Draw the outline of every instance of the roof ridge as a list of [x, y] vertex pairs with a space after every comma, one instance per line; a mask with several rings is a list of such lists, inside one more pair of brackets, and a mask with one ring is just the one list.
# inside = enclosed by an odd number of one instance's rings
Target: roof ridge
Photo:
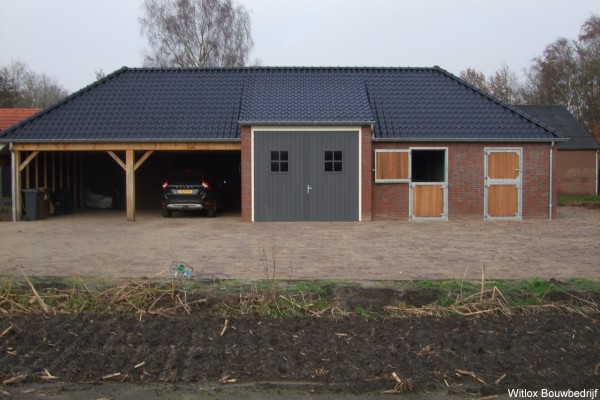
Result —
[[429, 67], [404, 67], [382, 66], [248, 66], [244, 67], [134, 67], [130, 68], [124, 67], [123, 68], [133, 72], [177, 72], [181, 71], [185, 72], [202, 71], [262, 71], [297, 71], [301, 70], [310, 71], [430, 71], [439, 69], [439, 66]]

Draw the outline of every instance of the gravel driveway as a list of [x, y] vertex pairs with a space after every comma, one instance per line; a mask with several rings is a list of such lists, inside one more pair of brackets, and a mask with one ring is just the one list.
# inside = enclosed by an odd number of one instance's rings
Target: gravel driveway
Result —
[[136, 222], [127, 222], [123, 212], [86, 210], [67, 216], [58, 216], [35, 222], [0, 222], [0, 274], [7, 275], [22, 267], [28, 274], [37, 276], [142, 277], [170, 276], [169, 268], [172, 261], [181, 260], [193, 266], [196, 274], [216, 274], [238, 279], [262, 279], [267, 277], [264, 266], [275, 266], [275, 277], [282, 279], [398, 280], [437, 279], [480, 279], [483, 264], [486, 279], [511, 279], [535, 277], [563, 279], [573, 277], [600, 279], [600, 211], [574, 207], [560, 207], [557, 220], [496, 221], [460, 220], [445, 222], [289, 223], [242, 223], [236, 214], [222, 215], [214, 219], [183, 215], [168, 219], [161, 218], [159, 212], [138, 213]]

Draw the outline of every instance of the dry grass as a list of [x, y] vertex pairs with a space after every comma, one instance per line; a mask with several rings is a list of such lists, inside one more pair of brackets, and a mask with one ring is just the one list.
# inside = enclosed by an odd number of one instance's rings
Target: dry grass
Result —
[[139, 314], [141, 319], [145, 314], [156, 315], [172, 315], [183, 312], [190, 313], [206, 302], [205, 298], [191, 298], [187, 292], [179, 289], [175, 279], [171, 280], [170, 284], [148, 281], [137, 282], [131, 281], [101, 290], [91, 290], [82, 279], [77, 278], [70, 289], [62, 289], [55, 287], [47, 288], [43, 290], [37, 289], [32, 280], [22, 271], [23, 282], [12, 275], [0, 283], [0, 313], [4, 315], [19, 313], [42, 313], [47, 314], [89, 312], [104, 313], [111, 313], [134, 312]]
[[[147, 315], [169, 316], [202, 312], [217, 313], [221, 315], [254, 315], [289, 318], [306, 317], [332, 317], [363, 316], [356, 310], [351, 311], [331, 306], [334, 302], [316, 288], [297, 292], [279, 291], [274, 283], [262, 291], [255, 286], [249, 290], [240, 290], [237, 298], [230, 296], [228, 301], [217, 301], [213, 307], [207, 307], [207, 299], [196, 290], [185, 290], [191, 286], [179, 277], [161, 281], [152, 280], [130, 281], [98, 289], [91, 288], [80, 278], [71, 281], [70, 287], [63, 281], [61, 285], [40, 284], [22, 272], [20, 276], [11, 276], [0, 281], [0, 314], [7, 316], [16, 313], [40, 313], [47, 314], [88, 312], [99, 313], [137, 313], [140, 319]], [[485, 290], [485, 283], [482, 277], [481, 291], [464, 297], [461, 293], [453, 304], [444, 306], [433, 304], [417, 307], [403, 305], [385, 307], [381, 314], [372, 313], [380, 317], [427, 316], [446, 316], [451, 315], [474, 316], [489, 314], [509, 316], [519, 313], [533, 314], [546, 312], [588, 315], [600, 314], [600, 306], [593, 301], [583, 299], [566, 292], [572, 301], [546, 302], [534, 305], [511, 305], [497, 286]], [[2, 337], [7, 332], [0, 332]]]
[[479, 292], [463, 298], [459, 298], [454, 304], [447, 306], [442, 306], [434, 304], [420, 307], [403, 307], [389, 306], [384, 308], [393, 316], [432, 316], [441, 317], [456, 314], [464, 316], [475, 316], [485, 314], [493, 314], [498, 315], [511, 316], [517, 313], [523, 313], [528, 314], [546, 312], [560, 312], [570, 314], [574, 313], [586, 316], [600, 313], [600, 305], [592, 301], [582, 299], [565, 292], [568, 296], [572, 297], [574, 301], [570, 303], [560, 302], [533, 305], [511, 306], [502, 293], [495, 285], [492, 289], [483, 290]]

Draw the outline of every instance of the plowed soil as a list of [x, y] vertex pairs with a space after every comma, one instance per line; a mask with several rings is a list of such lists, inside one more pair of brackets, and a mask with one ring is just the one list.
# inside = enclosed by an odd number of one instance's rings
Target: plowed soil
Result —
[[600, 380], [600, 315], [585, 316], [577, 314], [552, 313], [520, 314], [512, 316], [387, 317], [376, 319], [360, 317], [336, 318], [331, 317], [279, 319], [254, 316], [229, 317], [225, 330], [225, 317], [212, 315], [154, 316], [80, 314], [50, 316], [23, 314], [0, 318], [0, 379], [2, 392], [16, 394], [26, 385], [53, 382], [54, 387], [76, 383], [128, 383], [192, 385], [199, 390], [216, 391], [238, 387], [296, 387], [307, 391], [347, 393], [378, 393], [395, 388], [394, 371], [412, 392], [495, 394], [506, 394], [509, 388], [545, 389], [596, 389]]

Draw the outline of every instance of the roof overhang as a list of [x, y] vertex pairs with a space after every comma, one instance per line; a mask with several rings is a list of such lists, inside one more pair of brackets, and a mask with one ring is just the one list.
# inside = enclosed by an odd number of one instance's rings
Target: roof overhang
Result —
[[570, 140], [569, 138], [446, 138], [440, 137], [442, 138], [373, 138], [372, 142], [459, 142], [463, 143], [468, 142], [476, 142], [480, 143], [485, 142], [512, 143], [526, 142], [529, 143], [551, 143], [564, 142]]
[[238, 121], [239, 125], [252, 126], [362, 126], [371, 125], [375, 123], [375, 121]]
[[177, 141], [77, 141], [25, 141], [13, 142], [10, 144], [11, 150], [20, 151], [118, 151], [132, 150], [139, 151], [196, 151], [200, 150], [213, 151], [232, 151], [241, 150], [241, 141], [238, 139], [230, 139], [228, 140], [221, 140], [187, 141], [183, 140]]

